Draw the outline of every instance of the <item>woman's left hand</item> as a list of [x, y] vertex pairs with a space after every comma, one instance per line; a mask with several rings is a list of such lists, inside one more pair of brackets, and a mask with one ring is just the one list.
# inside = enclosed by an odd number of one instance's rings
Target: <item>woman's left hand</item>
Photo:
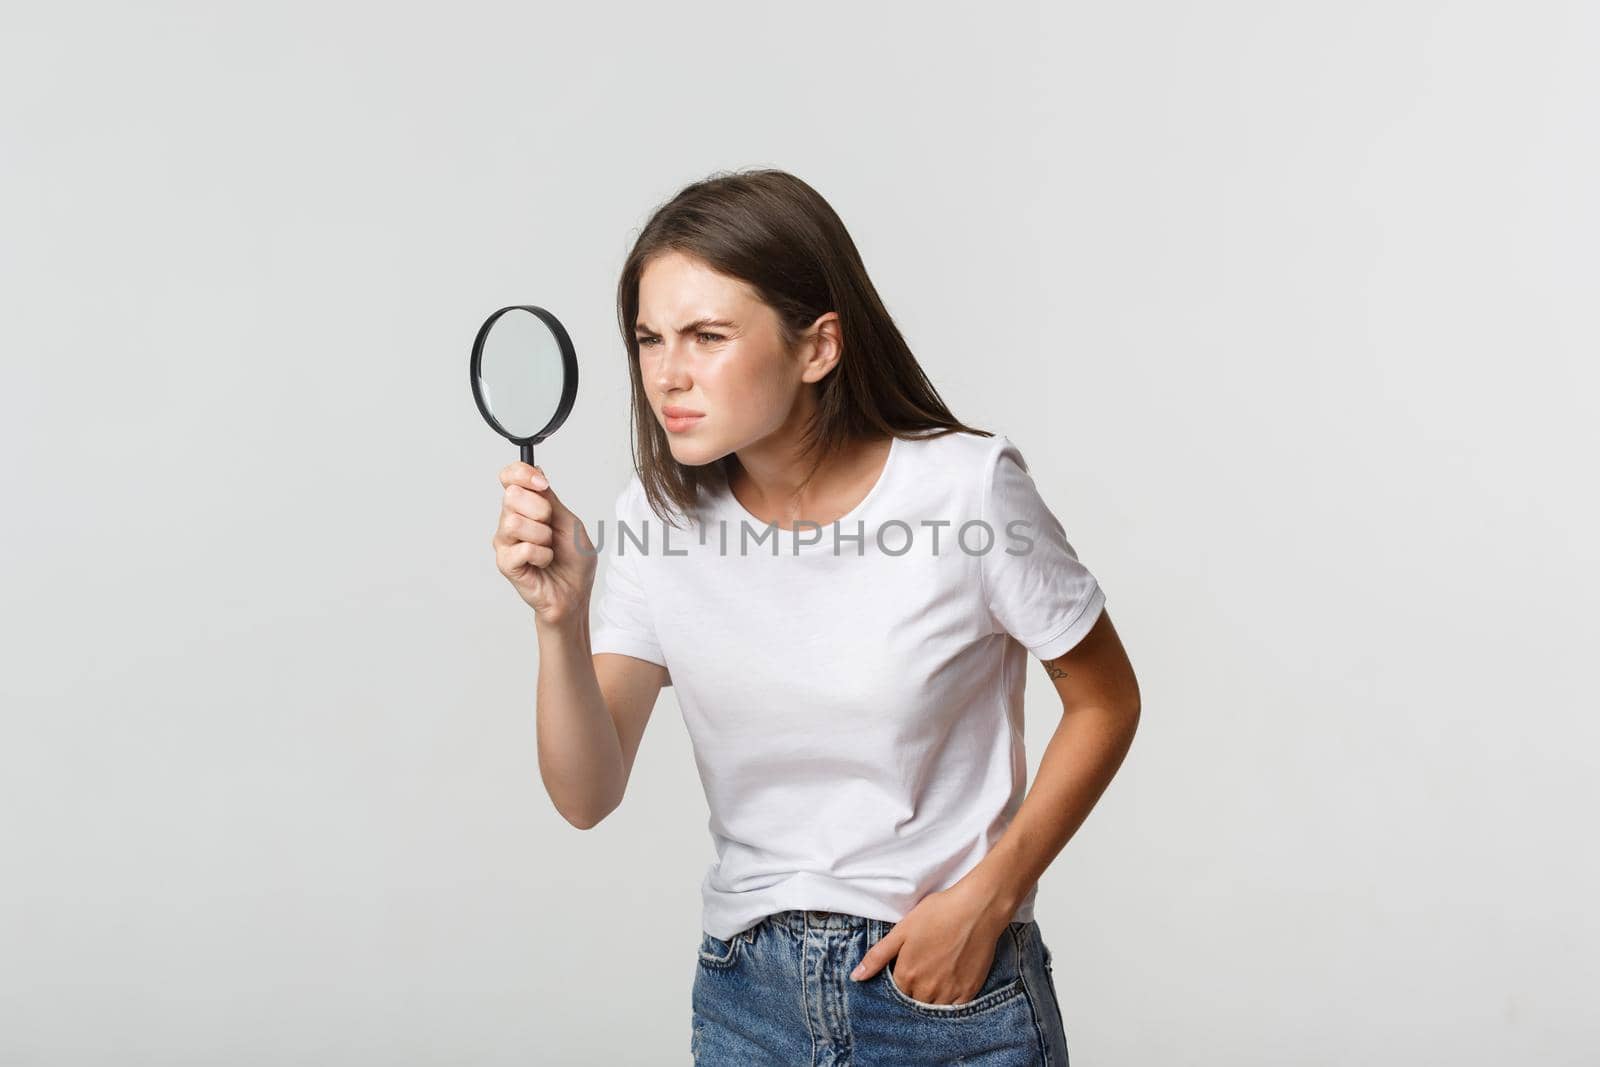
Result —
[[974, 998], [988, 975], [1000, 935], [1010, 922], [1010, 911], [1000, 912], [986, 897], [960, 883], [925, 896], [868, 951], [850, 977], [864, 981], [895, 959], [893, 981], [900, 991], [914, 999], [933, 1004], [960, 1004]]

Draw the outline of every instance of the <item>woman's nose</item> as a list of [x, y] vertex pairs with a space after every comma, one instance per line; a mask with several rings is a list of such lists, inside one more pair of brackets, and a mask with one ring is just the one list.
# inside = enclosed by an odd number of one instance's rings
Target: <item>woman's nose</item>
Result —
[[663, 391], [684, 385], [686, 381], [686, 363], [670, 346], [662, 345], [656, 362], [654, 377], [656, 385]]

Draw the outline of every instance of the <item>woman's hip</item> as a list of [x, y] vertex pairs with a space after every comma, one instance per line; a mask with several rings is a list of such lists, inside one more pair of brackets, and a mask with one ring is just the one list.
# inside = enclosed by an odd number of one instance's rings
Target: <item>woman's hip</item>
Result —
[[1067, 1066], [1064, 1026], [1051, 971], [1051, 955], [1034, 920], [1010, 923], [997, 939], [990, 969], [977, 993], [959, 1004], [935, 1004], [909, 997], [893, 980], [894, 959], [862, 982], [848, 976], [867, 951], [894, 926], [890, 921], [829, 911], [792, 910], [775, 913], [725, 940], [702, 931], [693, 986], [691, 1047], [697, 1067], [812, 1064], [911, 1067], [954, 1061], [991, 1067]]

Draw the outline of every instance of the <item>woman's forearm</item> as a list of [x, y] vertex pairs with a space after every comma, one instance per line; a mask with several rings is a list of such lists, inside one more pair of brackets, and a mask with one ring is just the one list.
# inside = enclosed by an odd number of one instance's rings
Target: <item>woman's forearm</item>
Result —
[[1008, 913], [1017, 906], [1084, 821], [1116, 773], [1128, 751], [1140, 717], [1137, 704], [1124, 707], [1084, 707], [1067, 710], [1041, 758], [1035, 781], [1005, 833], [968, 876], [985, 887], [1000, 912]]
[[556, 809], [573, 825], [583, 830], [594, 826], [619, 804], [625, 782], [625, 766], [615, 723], [604, 699], [593, 664], [587, 612], [576, 612], [574, 618], [557, 623], [535, 622], [540, 656], [536, 695], [536, 737], [540, 775]]

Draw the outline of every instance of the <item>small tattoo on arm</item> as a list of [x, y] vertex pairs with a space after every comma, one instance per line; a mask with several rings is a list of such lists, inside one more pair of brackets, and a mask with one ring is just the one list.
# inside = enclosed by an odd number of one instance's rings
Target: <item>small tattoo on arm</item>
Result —
[[1059, 665], [1058, 661], [1044, 661], [1044, 665], [1050, 678], [1054, 679], [1066, 677], [1067, 673], [1065, 669]]

